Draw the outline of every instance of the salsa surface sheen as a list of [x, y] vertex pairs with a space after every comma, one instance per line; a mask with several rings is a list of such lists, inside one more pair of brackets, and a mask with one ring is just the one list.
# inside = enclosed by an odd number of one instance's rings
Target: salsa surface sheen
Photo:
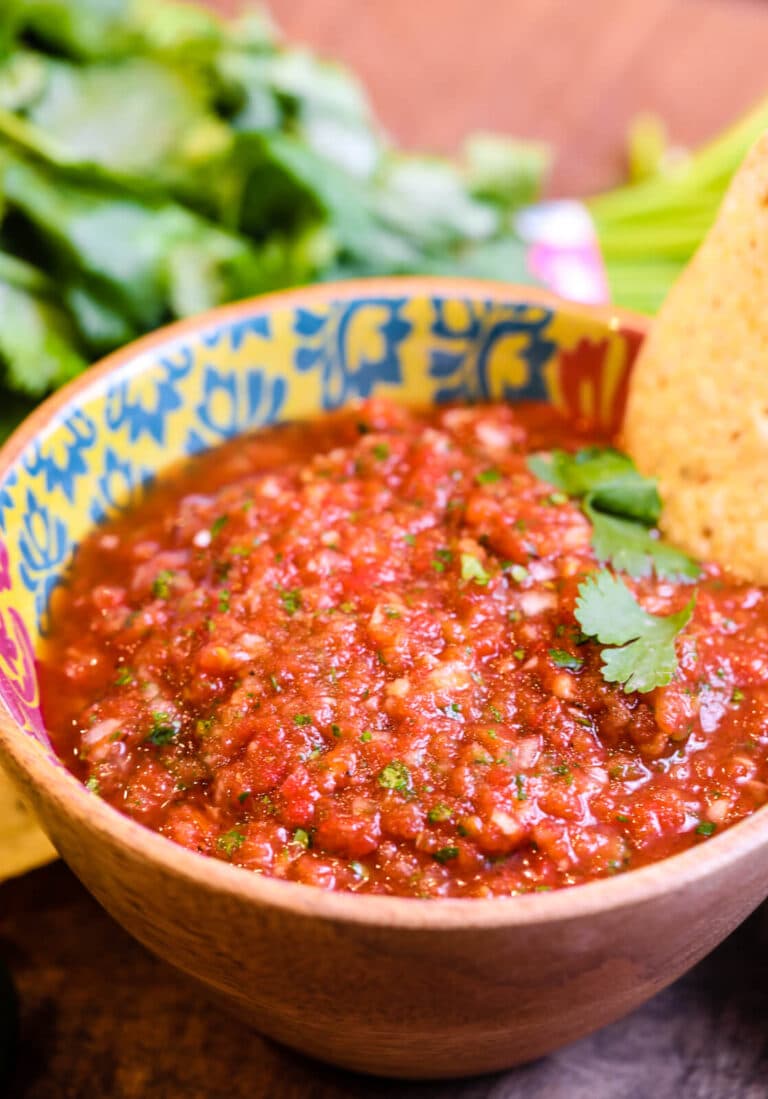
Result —
[[620, 873], [698, 844], [761, 806], [768, 797], [768, 603], [764, 592], [706, 566], [697, 585], [627, 581], [647, 610], [662, 615], [681, 609], [698, 589], [695, 614], [677, 641], [679, 668], [671, 684], [642, 696], [603, 681], [599, 645], [582, 640], [573, 614], [578, 584], [598, 566], [590, 547], [590, 526], [577, 504], [532, 476], [524, 461], [529, 451], [602, 442], [540, 405], [493, 405], [415, 413], [380, 400], [347, 412], [238, 439], [169, 473], [131, 513], [93, 532], [77, 552], [67, 583], [53, 597], [51, 635], [39, 657], [44, 714], [56, 749], [97, 796], [182, 845], [260, 873], [332, 889], [426, 897], [506, 895], [560, 887]]

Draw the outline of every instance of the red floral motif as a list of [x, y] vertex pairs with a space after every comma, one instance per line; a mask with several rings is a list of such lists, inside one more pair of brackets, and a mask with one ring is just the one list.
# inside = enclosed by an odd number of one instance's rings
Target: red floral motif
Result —
[[631, 331], [620, 331], [602, 340], [582, 339], [573, 349], [561, 351], [559, 358], [559, 385], [565, 409], [575, 416], [599, 425], [612, 432], [620, 426], [626, 401], [630, 370], [643, 339], [639, 333]]

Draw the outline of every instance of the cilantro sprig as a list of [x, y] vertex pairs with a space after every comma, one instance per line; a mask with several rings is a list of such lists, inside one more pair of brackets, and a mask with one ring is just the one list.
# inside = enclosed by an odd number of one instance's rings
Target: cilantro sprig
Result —
[[693, 615], [696, 593], [680, 612], [666, 616], [653, 615], [642, 608], [623, 581], [605, 569], [589, 576], [579, 585], [575, 616], [584, 634], [609, 647], [602, 651], [603, 677], [607, 682], [623, 684], [625, 693], [634, 691], [647, 692], [670, 683], [677, 666], [675, 640]]
[[661, 503], [655, 481], [642, 476], [628, 457], [611, 448], [586, 448], [573, 453], [555, 449], [549, 456], [540, 454], [528, 457], [528, 467], [535, 475], [573, 497], [581, 499], [584, 512], [592, 524], [592, 547], [597, 559], [636, 578], [648, 577], [654, 571], [659, 578], [674, 580], [694, 580], [699, 574], [699, 566], [686, 555], [661, 541], [655, 528], [661, 512]]

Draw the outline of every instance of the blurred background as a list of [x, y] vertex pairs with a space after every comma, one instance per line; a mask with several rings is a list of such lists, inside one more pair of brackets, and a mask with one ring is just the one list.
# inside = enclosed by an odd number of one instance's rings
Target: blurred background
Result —
[[[549, 187], [550, 193], [588, 195], [616, 185], [626, 173], [625, 138], [632, 120], [642, 112], [662, 117], [674, 142], [693, 147], [718, 133], [768, 93], [765, 64], [768, 48], [768, 7], [763, 0], [577, 0], [371, 0], [272, 0], [268, 6], [284, 33], [350, 65], [364, 82], [384, 126], [409, 147], [452, 153], [470, 131], [488, 128], [552, 143], [557, 153]], [[215, 0], [220, 11], [243, 10], [236, 0]]]

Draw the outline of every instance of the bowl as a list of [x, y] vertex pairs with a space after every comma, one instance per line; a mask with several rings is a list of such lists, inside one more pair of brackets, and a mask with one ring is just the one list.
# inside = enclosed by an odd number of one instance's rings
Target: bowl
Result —
[[147, 477], [177, 457], [204, 449], [246, 429], [337, 407], [375, 392], [418, 404], [461, 399], [543, 400], [610, 429], [620, 422], [629, 373], [647, 321], [609, 309], [575, 306], [530, 289], [491, 283], [425, 278], [376, 280], [295, 290], [230, 306], [168, 328], [116, 354], [49, 399], [21, 426], [0, 452], [0, 710], [0, 756], [64, 859], [106, 909], [149, 949], [194, 977], [264, 1034], [315, 1057], [357, 1070], [394, 1076], [437, 1077], [497, 1070], [534, 1058], [621, 1016], [674, 980], [726, 936], [768, 894], [768, 817], [763, 810], [700, 847], [628, 874], [565, 890], [506, 899], [425, 900], [344, 894], [268, 879], [189, 851], [121, 815], [73, 778], [51, 752], [40, 715], [34, 660], [35, 641], [46, 631], [46, 606], [72, 550], [93, 523], [137, 498]]

